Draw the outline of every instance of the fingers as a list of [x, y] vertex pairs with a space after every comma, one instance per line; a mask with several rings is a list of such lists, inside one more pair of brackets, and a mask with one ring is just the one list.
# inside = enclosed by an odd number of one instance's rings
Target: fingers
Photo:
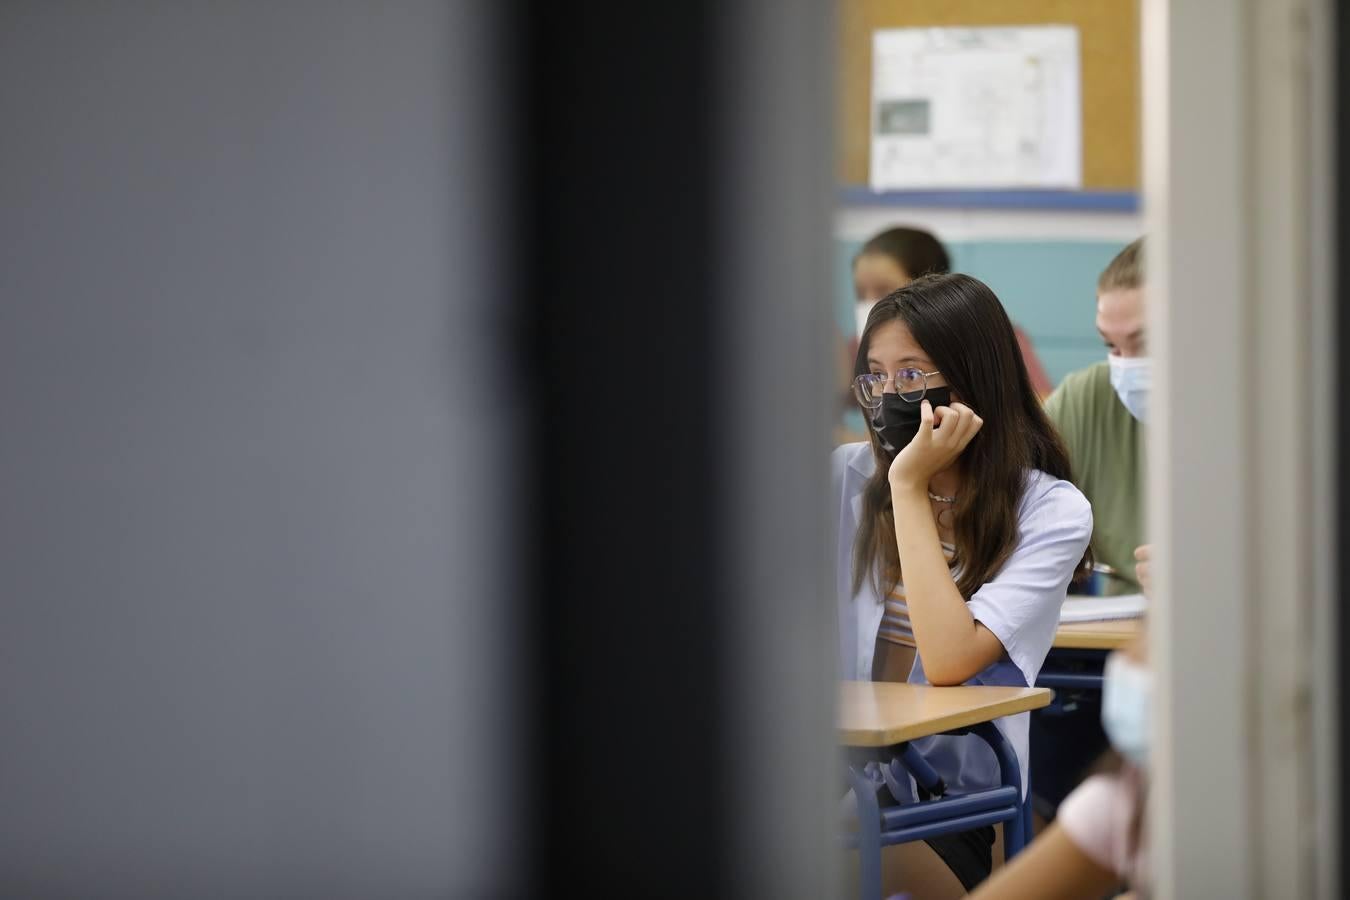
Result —
[[1151, 570], [1150, 563], [1144, 562], [1136, 565], [1136, 577], [1144, 593], [1148, 594], [1152, 592]]
[[959, 450], [967, 446], [983, 425], [983, 420], [968, 406], [959, 402], [954, 402], [948, 407], [939, 407], [937, 411], [940, 419], [940, 424], [935, 434], [935, 440]]
[[983, 419], [976, 414], [974, 410], [964, 404], [958, 402], [953, 404], [953, 407], [958, 408], [961, 414], [962, 429], [959, 435], [960, 445], [963, 449], [969, 443], [982, 427]]
[[1137, 548], [1134, 553], [1137, 564], [1135, 568], [1137, 579], [1145, 593], [1151, 593], [1152, 589], [1151, 574], [1151, 545], [1144, 545]]

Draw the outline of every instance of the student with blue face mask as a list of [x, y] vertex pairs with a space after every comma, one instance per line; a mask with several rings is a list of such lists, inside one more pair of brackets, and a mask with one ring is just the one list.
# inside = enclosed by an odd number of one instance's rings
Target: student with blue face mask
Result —
[[[1106, 360], [1068, 376], [1047, 402], [1045, 410], [1062, 437], [1069, 454], [1075, 483], [1092, 504], [1094, 517], [1092, 547], [1095, 561], [1113, 572], [1105, 577], [1105, 594], [1137, 593], [1142, 588], [1136, 573], [1136, 562], [1148, 562], [1141, 500], [1146, 493], [1144, 431], [1148, 413], [1151, 372], [1145, 328], [1144, 289], [1144, 241], [1141, 237], [1122, 250], [1101, 273], [1096, 290], [1096, 326], [1106, 348]], [[1031, 724], [1032, 782], [1037, 814], [1052, 819], [1064, 797], [1080, 782], [1108, 745], [1095, 706], [1084, 704], [1077, 713], [1057, 717], [1035, 716]]]
[[1148, 881], [1148, 857], [1144, 821], [1145, 780], [1149, 766], [1152, 675], [1148, 668], [1146, 646], [1142, 640], [1108, 658], [1103, 696], [1102, 722], [1124, 764], [1116, 773], [1093, 775], [1065, 799], [1056, 822], [1043, 831], [1026, 850], [969, 896], [976, 900], [1097, 900], [1124, 883], [1139, 891]]
[[1122, 249], [1100, 275], [1097, 287], [1096, 326], [1106, 348], [1106, 360], [1067, 376], [1046, 404], [1046, 411], [1067, 445], [1077, 485], [1092, 504], [1095, 519], [1092, 546], [1095, 561], [1111, 569], [1105, 592], [1115, 594], [1138, 592], [1139, 584], [1133, 576], [1136, 549], [1146, 543], [1141, 505], [1145, 490], [1143, 431], [1148, 419], [1151, 366], [1145, 332], [1143, 238]]

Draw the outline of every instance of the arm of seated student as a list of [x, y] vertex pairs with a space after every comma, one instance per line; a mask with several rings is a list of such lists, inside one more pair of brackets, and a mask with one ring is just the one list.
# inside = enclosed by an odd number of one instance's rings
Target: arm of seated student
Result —
[[960, 685], [997, 661], [1005, 651], [1000, 641], [987, 627], [975, 620], [952, 577], [943, 551], [927, 494], [928, 479], [954, 462], [984, 423], [970, 408], [957, 402], [942, 410], [941, 422], [933, 428], [934, 413], [927, 399], [921, 403], [922, 422], [917, 436], [897, 456], [889, 472], [899, 552], [911, 625], [928, 680], [935, 685]]
[[1079, 849], [1058, 824], [1052, 823], [1030, 846], [971, 893], [968, 900], [1098, 900], [1118, 884], [1119, 878]]

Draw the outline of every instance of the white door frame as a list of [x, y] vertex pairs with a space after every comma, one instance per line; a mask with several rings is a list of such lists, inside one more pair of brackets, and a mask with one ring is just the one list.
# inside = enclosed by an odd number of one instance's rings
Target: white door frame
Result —
[[1157, 591], [1149, 628], [1158, 682], [1150, 829], [1156, 895], [1164, 898], [1334, 896], [1334, 668], [1332, 655], [1330, 424], [1332, 384], [1329, 176], [1330, 0], [1143, 0], [1144, 183], [1151, 351], [1156, 364], [1150, 433], [1149, 531], [1158, 553]]

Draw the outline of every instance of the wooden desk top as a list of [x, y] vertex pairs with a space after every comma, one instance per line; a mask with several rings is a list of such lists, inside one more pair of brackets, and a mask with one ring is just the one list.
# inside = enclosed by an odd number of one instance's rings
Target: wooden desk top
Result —
[[1121, 619], [1095, 622], [1078, 622], [1060, 625], [1053, 642], [1053, 648], [1076, 649], [1092, 649], [1113, 650], [1121, 648], [1139, 634], [1143, 623], [1143, 619]]
[[845, 681], [840, 683], [838, 737], [843, 745], [855, 747], [885, 747], [1049, 705], [1054, 693], [1048, 689], [987, 686], [937, 687], [888, 682]]

